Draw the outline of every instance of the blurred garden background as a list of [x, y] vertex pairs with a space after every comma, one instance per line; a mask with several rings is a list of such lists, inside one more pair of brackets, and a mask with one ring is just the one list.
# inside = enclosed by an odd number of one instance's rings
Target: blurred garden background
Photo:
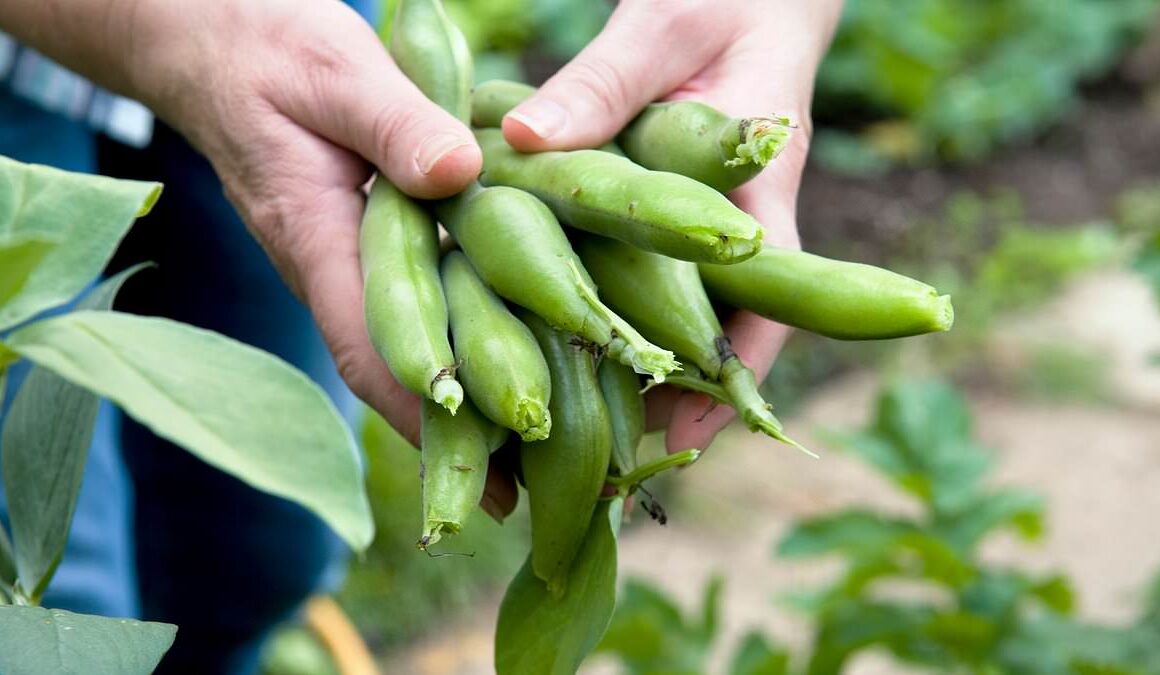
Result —
[[[794, 335], [764, 386], [789, 431], [823, 456], [818, 461], [740, 429], [725, 433], [697, 465], [648, 486], [669, 515], [663, 528], [639, 510], [621, 538], [621, 605], [601, 649], [585, 672], [646, 674], [709, 673], [1160, 673], [1160, 373], [1160, 0], [849, 0], [835, 44], [821, 71], [814, 109], [817, 130], [800, 200], [799, 225], [805, 249], [840, 258], [882, 264], [928, 282], [954, 297], [958, 320], [951, 333], [881, 344], [841, 343], [801, 333]], [[379, 536], [368, 556], [355, 562], [338, 600], [385, 673], [466, 675], [491, 672], [491, 642], [499, 597], [527, 551], [526, 514], [520, 509], [502, 528], [482, 514], [453, 548], [473, 556], [428, 557], [414, 548], [419, 510], [418, 455], [377, 419], [363, 427]], [[591, 39], [612, 9], [598, 0], [445, 0], [477, 54], [478, 77], [541, 81]], [[270, 675], [339, 673], [315, 634], [292, 626], [277, 639], [266, 659]]]

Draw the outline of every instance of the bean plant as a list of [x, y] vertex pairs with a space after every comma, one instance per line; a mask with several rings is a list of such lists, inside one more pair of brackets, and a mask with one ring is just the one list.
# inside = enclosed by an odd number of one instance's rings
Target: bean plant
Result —
[[29, 368], [0, 424], [0, 458], [11, 529], [0, 524], [0, 673], [150, 673], [177, 636], [176, 625], [87, 615], [39, 606], [65, 551], [100, 399], [108, 399], [130, 416], [214, 466], [267, 493], [289, 499], [316, 513], [356, 550], [366, 549], [374, 534], [358, 451], [351, 431], [323, 391], [300, 372], [278, 358], [215, 333], [165, 319], [127, 314], [111, 310], [117, 289], [144, 266], [129, 268], [93, 286], [127, 231], [160, 197], [161, 185], [65, 172], [0, 157], [0, 401], [14, 365], [27, 360]]
[[[841, 558], [844, 570], [828, 586], [792, 593], [781, 601], [812, 618], [813, 628], [808, 653], [793, 656], [757, 631], [744, 638], [733, 661], [731, 675], [836, 674], [866, 649], [886, 650], [897, 660], [941, 672], [1025, 675], [1143, 675], [1160, 671], [1160, 585], [1146, 594], [1138, 619], [1124, 626], [1093, 625], [1074, 617], [1075, 594], [1068, 577], [1057, 573], [1036, 574], [983, 561], [978, 552], [985, 539], [1003, 529], [1031, 541], [1043, 535], [1044, 508], [1039, 497], [1018, 489], [989, 487], [985, 480], [991, 465], [990, 455], [972, 436], [970, 414], [961, 396], [945, 382], [914, 379], [894, 384], [881, 391], [872, 422], [863, 430], [832, 435], [832, 440], [871, 466], [919, 507], [914, 516], [889, 516], [867, 508], [855, 507], [798, 522], [776, 546], [777, 556], [789, 560], [809, 560], [825, 556]], [[708, 584], [699, 618], [688, 618], [663, 592], [640, 581], [629, 581], [621, 594], [622, 601], [599, 650], [617, 657], [629, 673], [702, 673], [718, 634], [720, 580]], [[899, 582], [926, 591], [899, 598], [882, 590]], [[761, 654], [763, 667], [750, 667]]]

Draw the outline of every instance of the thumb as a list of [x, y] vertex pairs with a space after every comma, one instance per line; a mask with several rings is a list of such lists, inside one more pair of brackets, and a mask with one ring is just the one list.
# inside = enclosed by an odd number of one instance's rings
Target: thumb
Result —
[[376, 39], [362, 49], [350, 49], [340, 65], [324, 62], [306, 70], [303, 86], [275, 95], [278, 108], [294, 121], [335, 143], [353, 151], [372, 163], [403, 191], [417, 198], [438, 198], [458, 193], [480, 174], [482, 156], [471, 132], [463, 123], [431, 101], [400, 71]]
[[646, 105], [662, 97], [693, 76], [724, 50], [733, 30], [731, 23], [710, 15], [712, 3], [666, 3], [666, 9], [657, 11], [657, 3], [646, 0], [623, 0], [613, 13], [604, 29], [577, 57], [541, 86], [537, 92], [507, 114], [502, 125], [505, 138], [516, 150], [531, 151], [595, 147], [611, 139]]

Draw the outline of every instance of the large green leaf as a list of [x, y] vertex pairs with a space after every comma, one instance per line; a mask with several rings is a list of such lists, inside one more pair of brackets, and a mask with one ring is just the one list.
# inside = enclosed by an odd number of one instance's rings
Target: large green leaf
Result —
[[7, 675], [147, 675], [153, 671], [173, 642], [178, 627], [168, 624], [76, 614], [65, 611], [23, 606], [0, 606], [0, 672]]
[[[21, 594], [37, 605], [63, 555], [80, 490], [99, 402], [98, 396], [41, 366], [34, 366], [20, 389], [6, 418], [0, 442], [0, 460], [12, 527]], [[123, 282], [143, 266], [139, 265], [125, 270], [101, 284], [78, 304], [78, 309], [108, 310]]]
[[204, 460], [265, 491], [297, 502], [320, 516], [356, 549], [363, 550], [373, 537], [373, 523], [363, 484], [360, 460], [352, 434], [326, 395], [307, 377], [278, 358], [215, 333], [167, 320], [109, 312], [82, 311], [34, 323], [13, 333], [7, 344], [25, 357], [73, 382], [108, 398], [163, 437], [183, 446]]
[[0, 309], [23, 289], [34, 270], [57, 244], [57, 241], [38, 234], [29, 235], [8, 235], [0, 238]]
[[582, 546], [569, 573], [565, 591], [559, 598], [549, 592], [545, 583], [532, 573], [530, 556], [509, 586], [500, 607], [496, 637], [496, 667], [498, 675], [572, 675], [601, 639], [612, 617], [615, 601], [617, 556], [615, 539], [610, 526], [607, 503], [602, 503], [596, 510]]
[[97, 176], [66, 172], [44, 166], [23, 164], [0, 156], [0, 239], [33, 237], [60, 242], [47, 253], [8, 302], [0, 302], [0, 329], [18, 324], [44, 310], [70, 300], [101, 272], [136, 218], [148, 212], [160, 194], [160, 184], [120, 180]]

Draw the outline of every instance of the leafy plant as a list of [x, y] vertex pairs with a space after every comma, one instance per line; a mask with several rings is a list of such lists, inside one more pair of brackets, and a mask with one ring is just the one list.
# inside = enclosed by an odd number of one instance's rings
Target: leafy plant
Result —
[[855, 169], [875, 170], [895, 161], [927, 162], [934, 159], [971, 160], [982, 158], [1000, 145], [1035, 133], [1061, 118], [1073, 107], [1079, 84], [1104, 73], [1142, 31], [1158, 5], [1156, 0], [1067, 0], [916, 0], [901, 3], [888, 0], [868, 0], [847, 3], [839, 32], [819, 74], [817, 109], [822, 120], [855, 116], [864, 123], [861, 136], [819, 134], [818, 153]]
[[[700, 610], [692, 616], [686, 616], [679, 607], [659, 590], [639, 580], [627, 580], [619, 597], [616, 613], [597, 651], [615, 655], [633, 675], [697, 675], [705, 672], [709, 651], [719, 635], [720, 600], [724, 582], [721, 577], [713, 577], [703, 591]], [[733, 657], [729, 675], [783, 675], [788, 672], [788, 652], [773, 647], [759, 632], [747, 633]]]
[[[919, 506], [912, 516], [888, 516], [868, 509], [852, 508], [800, 522], [777, 545], [781, 558], [840, 557], [845, 569], [830, 585], [785, 598], [790, 605], [810, 615], [815, 623], [810, 653], [799, 662], [803, 673], [818, 675], [838, 674], [859, 651], [884, 648], [897, 659], [943, 672], [998, 673], [1018, 675], [1141, 674], [1160, 671], [1160, 579], [1150, 594], [1138, 621], [1126, 626], [1091, 625], [1070, 616], [1076, 599], [1068, 578], [1057, 574], [1038, 575], [986, 563], [977, 554], [982, 541], [1002, 528], [1032, 540], [1042, 535], [1043, 513], [1040, 499], [1020, 490], [987, 487], [984, 481], [992, 460], [972, 437], [970, 415], [960, 394], [936, 379], [897, 382], [880, 393], [873, 422], [860, 431], [832, 435], [834, 440], [876, 469]], [[638, 581], [629, 581], [602, 649], [617, 656], [630, 674], [701, 672], [714, 639], [720, 579], [707, 586], [703, 621], [689, 621], [663, 593]], [[747, 653], [764, 650], [768, 670], [732, 672], [788, 673], [788, 656], [758, 635], [749, 635], [734, 662], [734, 669]], [[911, 593], [890, 593], [902, 584]]]
[[0, 528], [0, 672], [151, 672], [175, 638], [176, 626], [81, 615], [36, 607], [62, 558], [81, 483], [99, 397], [104, 396], [157, 433], [259, 489], [292, 500], [313, 511], [357, 549], [364, 549], [373, 537], [373, 524], [362, 483], [362, 470], [352, 434], [324, 393], [301, 373], [279, 359], [214, 333], [164, 319], [127, 315], [110, 309], [119, 286], [141, 267], [129, 269], [92, 289], [68, 310], [40, 316], [71, 301], [100, 273], [135, 218], [146, 214], [160, 194], [161, 185], [70, 173], [0, 158], [0, 394], [11, 365], [22, 358], [33, 364], [3, 421], [1, 462], [12, 536]]

